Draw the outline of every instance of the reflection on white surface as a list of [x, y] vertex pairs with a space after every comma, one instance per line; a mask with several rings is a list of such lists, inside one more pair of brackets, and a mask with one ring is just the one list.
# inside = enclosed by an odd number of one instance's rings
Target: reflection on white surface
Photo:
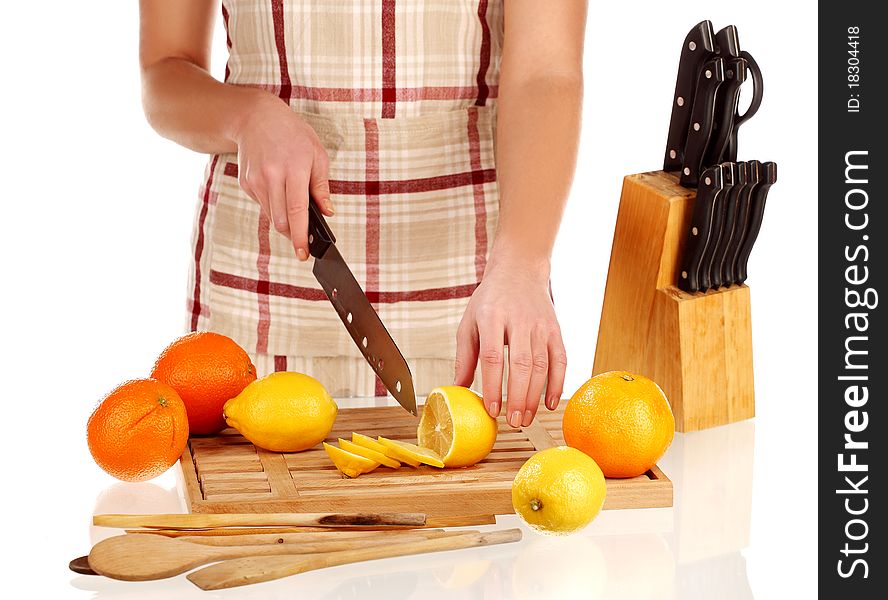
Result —
[[[158, 582], [118, 582], [98, 577], [72, 576], [71, 586], [93, 592], [94, 599], [212, 598], [362, 600], [411, 600], [490, 600], [657, 599], [752, 598], [742, 551], [749, 543], [754, 432], [754, 422], [749, 421], [690, 434], [678, 434], [659, 466], [674, 483], [674, 507], [670, 509], [619, 510], [605, 511], [586, 530], [567, 537], [543, 536], [522, 526], [516, 515], [499, 516], [497, 527], [521, 527], [526, 534], [520, 543], [474, 549], [373, 561], [310, 572], [275, 581], [217, 592], [202, 592], [182, 576]], [[96, 501], [96, 512], [180, 512], [181, 483], [171, 490], [152, 484], [114, 484]], [[102, 530], [93, 535], [94, 542], [118, 530]]]

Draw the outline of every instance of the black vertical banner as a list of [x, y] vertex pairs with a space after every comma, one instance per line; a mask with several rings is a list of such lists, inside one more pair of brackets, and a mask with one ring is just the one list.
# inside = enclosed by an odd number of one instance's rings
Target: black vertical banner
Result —
[[888, 304], [888, 230], [886, 148], [888, 99], [885, 90], [888, 77], [885, 22], [875, 14], [885, 9], [881, 3], [831, 1], [819, 3], [818, 49], [819, 125], [819, 401], [819, 584], [821, 596], [859, 599], [888, 597], [888, 563], [886, 559], [886, 485], [888, 477], [888, 396], [888, 363], [885, 350], [888, 340], [884, 302]]

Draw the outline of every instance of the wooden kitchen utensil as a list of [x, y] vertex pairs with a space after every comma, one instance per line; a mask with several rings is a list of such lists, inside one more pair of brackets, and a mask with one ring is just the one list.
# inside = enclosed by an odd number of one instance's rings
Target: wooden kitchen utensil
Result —
[[676, 288], [684, 246], [696, 195], [695, 191], [679, 186], [677, 174], [658, 171], [628, 176], [624, 179], [598, 335], [593, 374], [614, 370], [626, 370], [646, 376], [658, 383], [671, 403], [678, 431], [693, 431], [754, 417], [753, 370], [749, 287], [737, 285], [704, 293], [688, 293]]
[[272, 580], [317, 569], [370, 560], [515, 542], [521, 539], [521, 530], [517, 528], [480, 533], [473, 533], [438, 539], [365, 547], [360, 549], [297, 557], [282, 556], [257, 558], [253, 557], [224, 561], [189, 574], [187, 578], [200, 588], [206, 590], [223, 589]]
[[[352, 553], [378, 544], [393, 546], [390, 542], [380, 538], [289, 544], [277, 544], [238, 546], [210, 546], [185, 542], [163, 536], [143, 536], [121, 535], [106, 539], [94, 545], [89, 555], [89, 567], [97, 573], [115, 579], [131, 581], [155, 580], [174, 576], [210, 562], [242, 557], [290, 554], [310, 554], [332, 552]], [[451, 538], [415, 539], [404, 543], [438, 542], [460, 537], [456, 535]]]
[[387, 543], [411, 540], [432, 539], [466, 533], [466, 530], [448, 531], [437, 529], [412, 529], [409, 530], [373, 531], [373, 535], [357, 537], [349, 535], [357, 532], [332, 532], [332, 535], [320, 533], [328, 537], [317, 538], [318, 533], [312, 534], [293, 533], [287, 534], [260, 534], [233, 536], [186, 536], [175, 538], [179, 541], [214, 546], [237, 546], [283, 544], [307, 544], [324, 543], [330, 545], [330, 550], [335, 549], [333, 545], [338, 543], [367, 545], [383, 540]]
[[186, 529], [199, 529], [211, 527], [242, 526], [252, 527], [259, 526], [318, 526], [334, 528], [421, 527], [425, 525], [426, 517], [421, 513], [278, 513], [247, 514], [217, 514], [213, 515], [175, 514], [140, 515], [136, 514], [103, 514], [93, 516], [93, 524], [97, 526], [116, 527], [132, 527]]

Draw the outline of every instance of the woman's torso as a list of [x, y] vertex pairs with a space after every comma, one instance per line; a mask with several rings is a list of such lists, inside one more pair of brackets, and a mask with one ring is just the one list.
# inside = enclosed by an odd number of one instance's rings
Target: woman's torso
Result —
[[[496, 221], [498, 206], [493, 146], [502, 30], [502, 1], [433, 0], [341, 0], [322, 2], [223, 0], [223, 12], [230, 53], [225, 75], [228, 83], [262, 88], [280, 97], [315, 129], [330, 157], [330, 184], [337, 215], [329, 220], [341, 252], [405, 356], [422, 371], [421, 361], [452, 361], [455, 352], [454, 333], [467, 302], [483, 272]], [[190, 324], [193, 329], [209, 329], [230, 335], [253, 354], [292, 356], [322, 363], [362, 360], [306, 264], [296, 261], [289, 241], [275, 231], [238, 186], [236, 155], [217, 155], [210, 160], [195, 224]], [[361, 393], [367, 386], [341, 380], [331, 385], [339, 393]], [[415, 373], [418, 393], [426, 387], [422, 373]]]

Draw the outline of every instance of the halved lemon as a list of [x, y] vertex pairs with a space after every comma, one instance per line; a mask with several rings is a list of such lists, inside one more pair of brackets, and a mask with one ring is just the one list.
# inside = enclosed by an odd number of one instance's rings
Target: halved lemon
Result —
[[402, 441], [389, 439], [379, 436], [377, 441], [387, 448], [396, 459], [403, 462], [416, 461], [432, 466], [442, 468], [445, 466], [440, 456], [431, 449], [421, 447], [411, 443]]
[[428, 396], [417, 431], [417, 437], [419, 446], [431, 449], [441, 456], [446, 467], [461, 467], [473, 465], [485, 458], [491, 451], [496, 441], [497, 433], [497, 421], [487, 413], [482, 398], [470, 389], [459, 386], [445, 386], [434, 389]]
[[354, 478], [361, 474], [370, 472], [379, 466], [380, 463], [367, 458], [336, 447], [324, 442], [323, 446], [328, 455], [331, 459], [338, 470], [347, 477]]
[[380, 452], [362, 446], [344, 439], [340, 438], [338, 440], [340, 448], [349, 452], [359, 455], [386, 466], [397, 469], [401, 466], [400, 462]]

